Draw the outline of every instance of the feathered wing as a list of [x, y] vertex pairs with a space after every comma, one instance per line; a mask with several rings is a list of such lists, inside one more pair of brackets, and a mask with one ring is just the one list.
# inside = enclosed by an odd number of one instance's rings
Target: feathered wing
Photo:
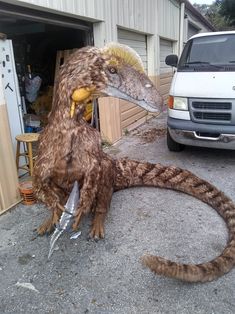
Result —
[[228, 228], [229, 234], [229, 240], [227, 246], [220, 255], [211, 261], [197, 265], [183, 264], [173, 262], [164, 258], [151, 255], [147, 255], [142, 257], [143, 264], [149, 267], [154, 272], [158, 274], [190, 282], [202, 282], [211, 281], [230, 271], [233, 267], [235, 263], [235, 205], [227, 196], [210, 183], [198, 177], [189, 171], [173, 166], [164, 166], [160, 164], [154, 164], [143, 162], [134, 161], [126, 159], [116, 160], [117, 172], [114, 189], [118, 190], [134, 186], [150, 186], [171, 189], [183, 192], [193, 196], [213, 207], [224, 219]]

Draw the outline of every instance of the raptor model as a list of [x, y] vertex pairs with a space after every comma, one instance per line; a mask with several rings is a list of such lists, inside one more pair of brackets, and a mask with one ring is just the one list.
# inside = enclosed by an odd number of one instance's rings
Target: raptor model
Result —
[[86, 104], [95, 98], [102, 96], [112, 96], [127, 100], [136, 104], [149, 111], [161, 111], [162, 103], [162, 98], [151, 81], [144, 72], [140, 58], [131, 48], [113, 43], [101, 49], [93, 47], [85, 47], [75, 52], [61, 68], [59, 80], [48, 124], [41, 135], [37, 159], [35, 165], [34, 185], [37, 197], [51, 209], [51, 217], [38, 228], [38, 233], [42, 235], [47, 232], [51, 232], [58, 222], [63, 211], [65, 202], [72, 189], [74, 182], [77, 181], [80, 187], [80, 201], [74, 219], [73, 228], [77, 229], [82, 216], [90, 212], [94, 214], [90, 235], [94, 238], [104, 238], [104, 220], [109, 207], [113, 192], [130, 187], [139, 186], [150, 186], [177, 190], [191, 195], [212, 206], [225, 219], [229, 232], [229, 239], [226, 247], [220, 256], [209, 262], [196, 265], [187, 265], [174, 262], [156, 256], [146, 255], [142, 257], [142, 262], [157, 274], [192, 282], [203, 282], [215, 279], [231, 270], [235, 263], [235, 205], [231, 200], [215, 187], [206, 181], [199, 178], [190, 172], [177, 167], [131, 160], [127, 158], [116, 160], [102, 150], [101, 139], [99, 132], [87, 124], [83, 117]]

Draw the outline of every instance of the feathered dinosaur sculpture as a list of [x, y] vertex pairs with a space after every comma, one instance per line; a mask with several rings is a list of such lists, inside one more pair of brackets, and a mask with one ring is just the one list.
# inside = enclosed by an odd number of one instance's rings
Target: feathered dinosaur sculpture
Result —
[[113, 192], [130, 187], [139, 186], [150, 186], [177, 190], [191, 195], [212, 206], [225, 219], [229, 232], [229, 242], [220, 256], [209, 262], [197, 265], [188, 265], [176, 263], [156, 256], [148, 255], [142, 257], [142, 262], [157, 274], [192, 282], [203, 282], [215, 279], [231, 270], [235, 263], [235, 205], [231, 200], [215, 187], [206, 181], [199, 178], [190, 172], [177, 167], [130, 160], [126, 158], [117, 160], [113, 159], [102, 150], [100, 135], [98, 131], [90, 127], [83, 119], [83, 113], [86, 105], [91, 99], [103, 96], [112, 96], [128, 100], [150, 111], [160, 110], [162, 105], [162, 98], [145, 73], [139, 56], [128, 47], [117, 44], [110, 44], [102, 49], [91, 47], [86, 47], [75, 52], [63, 66], [60, 72], [59, 82], [48, 124], [40, 137], [40, 143], [35, 168], [34, 184], [37, 197], [51, 209], [51, 217], [38, 228], [38, 233], [42, 235], [53, 230], [64, 210], [64, 205], [72, 189], [74, 182], [77, 181], [80, 187], [80, 201], [74, 219], [73, 228], [76, 230], [83, 215], [93, 212], [94, 216], [90, 234], [91, 238], [104, 238], [104, 222]]

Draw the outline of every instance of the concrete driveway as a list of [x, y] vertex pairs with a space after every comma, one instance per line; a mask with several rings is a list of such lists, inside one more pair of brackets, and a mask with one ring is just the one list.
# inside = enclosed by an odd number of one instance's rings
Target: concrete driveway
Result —
[[[84, 220], [81, 227], [82, 235], [76, 240], [70, 240], [66, 235], [58, 241], [59, 249], [53, 253], [51, 261], [47, 260], [50, 237], [36, 237], [33, 231], [49, 213], [42, 205], [29, 206], [19, 205], [11, 211], [0, 217], [0, 313], [57, 313], [120, 313], [184, 313], [229, 314], [235, 313], [235, 270], [214, 282], [203, 284], [190, 284], [157, 276], [141, 265], [139, 257], [147, 252], [173, 259], [177, 261], [192, 263], [207, 261], [220, 253], [226, 243], [227, 235], [225, 224], [212, 208], [191, 197], [177, 192], [152, 188], [135, 188], [114, 193], [106, 224], [106, 238], [98, 242], [88, 241], [87, 236], [90, 219]], [[155, 163], [173, 164], [190, 170], [214, 184], [235, 200], [235, 152], [193, 148], [188, 148], [180, 153], [171, 153], [167, 150], [165, 136], [165, 119], [155, 119], [133, 133], [126, 136], [116, 145], [107, 150], [116, 157], [125, 156], [140, 160], [146, 160]]]

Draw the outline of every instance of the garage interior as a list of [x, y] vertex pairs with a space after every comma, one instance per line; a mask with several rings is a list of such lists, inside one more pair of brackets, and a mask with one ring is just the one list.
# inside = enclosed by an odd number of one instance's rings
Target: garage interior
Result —
[[16, 72], [18, 80], [23, 113], [24, 129], [25, 132], [38, 132], [47, 124], [47, 115], [51, 108], [54, 87], [58, 70], [68, 55], [76, 49], [84, 46], [93, 44], [92, 24], [90, 23], [45, 12], [36, 11], [28, 8], [24, 8], [3, 4], [0, 3], [1, 7], [0, 12], [0, 32], [7, 35], [7, 39], [12, 40]]

